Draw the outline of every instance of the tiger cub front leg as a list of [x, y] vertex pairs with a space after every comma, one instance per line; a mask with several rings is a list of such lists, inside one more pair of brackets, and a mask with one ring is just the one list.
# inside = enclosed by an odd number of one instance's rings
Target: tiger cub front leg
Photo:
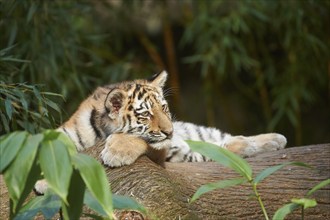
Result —
[[284, 148], [287, 142], [286, 138], [283, 135], [275, 133], [269, 133], [265, 134], [262, 134], [254, 136], [244, 137], [246, 136], [233, 136], [228, 139], [225, 145], [225, 148], [244, 157], [248, 157], [256, 154], [259, 153], [271, 151], [275, 151]]
[[136, 161], [137, 158], [146, 153], [148, 146], [146, 142], [140, 138], [136, 136], [128, 134], [120, 133], [122, 134], [113, 134], [109, 136], [106, 140], [105, 146], [101, 153], [101, 158], [105, 165], [112, 167], [118, 167], [131, 164]]

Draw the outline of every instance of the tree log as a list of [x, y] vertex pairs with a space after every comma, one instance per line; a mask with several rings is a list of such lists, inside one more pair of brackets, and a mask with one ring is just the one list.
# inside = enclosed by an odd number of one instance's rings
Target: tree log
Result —
[[[142, 219], [264, 219], [261, 209], [256, 199], [251, 197], [252, 191], [251, 187], [247, 184], [214, 191], [202, 195], [197, 201], [190, 203], [188, 201], [200, 186], [207, 183], [239, 177], [235, 172], [214, 162], [200, 163], [166, 163], [166, 169], [154, 163], [147, 157], [143, 156], [132, 165], [119, 168], [106, 168], [106, 170], [113, 193], [131, 196], [147, 208], [148, 214], [142, 217], [134, 212], [127, 212], [117, 213], [120, 219]], [[261, 182], [257, 187], [270, 217], [272, 217], [276, 210], [285, 204], [290, 202], [292, 198], [302, 198], [314, 186], [323, 180], [330, 178], [330, 144], [318, 145], [290, 148], [274, 152], [263, 153], [247, 159], [253, 169], [255, 175], [265, 168], [286, 162], [299, 161], [312, 165], [313, 169], [291, 166], [284, 167]], [[316, 192], [311, 196], [319, 203], [316, 207], [305, 210], [305, 219], [330, 219], [330, 189], [329, 185]], [[1, 205], [0, 215], [2, 219], [8, 219], [8, 193], [1, 175], [0, 177]], [[102, 143], [85, 152], [99, 159], [99, 154], [103, 147]], [[286, 219], [301, 219], [301, 210], [297, 210]]]
[[[189, 200], [199, 187], [204, 184], [221, 180], [230, 179], [240, 177], [235, 172], [214, 162], [196, 163], [166, 163], [165, 169], [152, 162], [149, 158], [142, 156], [133, 165], [116, 168], [106, 168], [107, 173], [113, 193], [131, 196], [147, 208], [149, 215], [146, 219], [154, 218], [163, 219], [264, 219], [260, 206], [256, 199], [251, 196], [253, 192], [251, 186], [246, 184], [229, 188], [216, 190], [203, 195], [195, 202], [189, 204]], [[264, 169], [269, 167], [287, 162], [298, 161], [311, 165], [313, 169], [294, 166], [287, 166], [268, 177], [257, 186], [269, 216], [271, 218], [277, 209], [290, 202], [292, 198], [303, 198], [310, 189], [323, 180], [330, 178], [330, 144], [289, 148], [274, 152], [263, 153], [247, 159], [253, 170], [254, 176]], [[318, 204], [315, 208], [305, 209], [305, 219], [330, 219], [330, 189], [329, 185], [312, 194], [311, 198], [315, 198]], [[97, 158], [103, 147], [102, 143], [85, 152]], [[301, 219], [301, 209], [289, 214], [288, 219]]]

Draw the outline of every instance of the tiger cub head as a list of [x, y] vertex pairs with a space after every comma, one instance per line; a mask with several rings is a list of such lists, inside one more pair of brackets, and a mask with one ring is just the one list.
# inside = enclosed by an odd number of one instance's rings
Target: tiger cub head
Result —
[[145, 140], [150, 146], [158, 150], [163, 149], [170, 146], [173, 132], [173, 127], [167, 102], [164, 97], [163, 90], [167, 77], [167, 72], [164, 71], [154, 76], [151, 80], [137, 80], [130, 82], [125, 82], [117, 84], [107, 95], [105, 102], [105, 107], [108, 113], [108, 117], [110, 118], [115, 129], [112, 131], [117, 132], [133, 134], [138, 136]]

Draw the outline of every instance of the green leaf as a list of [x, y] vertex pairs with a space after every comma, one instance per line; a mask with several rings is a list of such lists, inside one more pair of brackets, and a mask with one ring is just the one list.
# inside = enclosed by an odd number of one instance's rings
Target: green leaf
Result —
[[32, 219], [39, 213], [37, 212], [42, 212], [46, 219], [51, 219], [59, 210], [61, 206], [61, 202], [58, 196], [57, 196], [53, 194], [47, 193], [43, 196], [39, 196], [32, 199], [25, 205], [23, 207], [20, 211], [18, 215], [13, 219], [16, 220], [21, 220]]
[[[14, 210], [16, 210], [17, 203], [18, 203], [26, 186], [28, 177], [36, 156], [39, 145], [43, 138], [43, 134], [32, 135], [28, 136], [22, 148], [19, 152], [15, 159], [11, 164], [6, 171], [4, 175], [6, 183], [7, 184], [10, 197], [13, 201]], [[32, 189], [32, 185], [29, 190], [30, 192]]]
[[55, 131], [59, 133], [58, 134], [57, 140], [60, 140], [67, 148], [69, 152], [69, 153], [71, 156], [77, 153], [77, 150], [75, 145], [71, 139], [65, 134], [61, 132]]
[[291, 203], [287, 204], [283, 206], [275, 212], [275, 213], [272, 219], [275, 220], [283, 220], [286, 216], [287, 215], [289, 214], [298, 208], [299, 208], [299, 205], [298, 205], [294, 203]]
[[257, 175], [258, 176], [254, 179], [254, 183], [256, 184], [260, 182], [267, 177], [277, 171], [285, 166], [292, 165], [305, 167], [310, 168], [312, 167], [304, 163], [300, 162], [289, 162], [287, 163], [286, 163], [270, 167], [265, 169]]
[[45, 130], [44, 132], [43, 130], [44, 137], [44, 141], [52, 141], [58, 139], [59, 135], [60, 137], [60, 132], [59, 132], [55, 130]]
[[1, 124], [3, 125], [5, 132], [10, 132], [9, 123], [6, 117], [3, 113], [0, 112], [0, 115], [2, 123]]
[[68, 151], [66, 147], [62, 142], [58, 140], [51, 141], [43, 141], [40, 151], [39, 158], [41, 168], [44, 174], [45, 179], [46, 179], [49, 186], [54, 192], [58, 194], [61, 199], [67, 204], [67, 198], [69, 185], [72, 172], [72, 167]]
[[218, 182], [206, 184], [201, 186], [195, 193], [190, 201], [190, 202], [194, 202], [197, 199], [202, 195], [210, 191], [222, 188], [226, 188], [241, 184], [247, 181], [243, 178], [237, 178], [239, 179], [223, 180]]
[[9, 119], [10, 120], [11, 120], [13, 111], [12, 107], [11, 100], [7, 98], [5, 101], [5, 107], [6, 113]]
[[[11, 199], [10, 198], [11, 206], [11, 214], [12, 212], [14, 217], [20, 209], [27, 197], [31, 192], [37, 180], [41, 178], [41, 172], [40, 167], [37, 163], [37, 158], [35, 158], [35, 160], [33, 164], [27, 179], [22, 193], [20, 197], [16, 203], [14, 205], [14, 201]], [[11, 187], [7, 185], [8, 189]]]
[[38, 90], [37, 86], [33, 86], [32, 88], [33, 88], [34, 95], [36, 96], [39, 101], [43, 100], [42, 99], [42, 97], [41, 97], [39, 89]]
[[59, 113], [61, 112], [61, 111], [57, 104], [54, 102], [48, 99], [44, 99], [44, 102], [53, 109]]
[[135, 200], [127, 196], [125, 196], [113, 194], [112, 196], [113, 200], [114, 209], [118, 209], [120, 210], [124, 209], [137, 210], [143, 212], [141, 213], [146, 213], [146, 209]]
[[84, 194], [85, 192], [85, 185], [78, 171], [74, 170], [71, 178], [68, 197], [67, 199], [69, 205], [65, 205], [65, 203], [62, 207], [63, 215], [64, 219], [79, 219], [82, 212]]
[[213, 144], [205, 142], [195, 141], [186, 141], [192, 150], [197, 152], [212, 159], [213, 160], [221, 164], [234, 170], [238, 173], [244, 177], [249, 181], [252, 180], [252, 170], [250, 166], [245, 160], [241, 158], [237, 155], [233, 153], [228, 150]]
[[78, 154], [72, 156], [73, 163], [76, 169], [78, 169], [87, 187], [95, 199], [99, 202], [109, 218], [113, 218], [113, 212], [112, 197], [109, 184], [104, 170], [102, 165], [98, 161], [91, 157], [87, 155], [78, 153]]
[[96, 212], [103, 216], [106, 216], [107, 214], [100, 204], [93, 196], [90, 192], [91, 191], [86, 190], [84, 198], [84, 204], [85, 204], [90, 208]]
[[325, 186], [330, 184], [330, 179], [326, 179], [328, 180], [325, 180], [321, 182], [312, 188], [307, 194], [307, 196], [309, 196], [313, 193], [321, 188], [323, 188]]
[[309, 207], [314, 207], [318, 204], [317, 203], [315, 199], [299, 198], [301, 199], [291, 199], [291, 202], [299, 205], [304, 207], [304, 209], [311, 208]]
[[3, 173], [6, 168], [13, 160], [23, 145], [25, 140], [29, 134], [27, 132], [23, 131], [24, 132], [14, 132], [7, 135], [1, 136], [0, 141], [0, 151], [1, 155], [0, 166], [0, 173]]

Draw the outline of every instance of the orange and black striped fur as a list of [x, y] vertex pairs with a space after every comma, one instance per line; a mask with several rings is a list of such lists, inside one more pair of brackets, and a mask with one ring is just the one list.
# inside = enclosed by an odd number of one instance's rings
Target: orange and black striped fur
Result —
[[106, 140], [106, 144], [100, 156], [105, 164], [113, 167], [125, 165], [133, 163], [138, 157], [149, 152], [159, 152], [156, 157], [158, 162], [162, 165], [165, 160], [172, 162], [192, 162], [207, 161], [208, 159], [198, 153], [192, 152], [184, 140], [199, 140], [213, 143], [219, 146], [224, 147], [243, 156], [249, 156], [259, 152], [279, 149], [284, 147], [286, 143], [285, 137], [277, 133], [263, 134], [249, 137], [239, 136], [233, 136], [214, 128], [205, 127], [185, 122], [172, 122], [168, 106], [163, 94], [163, 88], [167, 78], [167, 73], [164, 71], [159, 74], [154, 76], [151, 80], [138, 80], [119, 83], [105, 86], [97, 88], [93, 94], [86, 99], [68, 121], [63, 124], [58, 130], [63, 132], [73, 140], [79, 151], [92, 146], [98, 141], [102, 140]]
[[[150, 80], [138, 80], [119, 83], [105, 86], [97, 88], [92, 95], [82, 102], [78, 109], [69, 120], [59, 127], [58, 130], [66, 134], [75, 144], [79, 152], [80, 151], [93, 146], [98, 141], [105, 140], [105, 145], [100, 155], [104, 164], [108, 166], [115, 167], [132, 164], [139, 156], [146, 154], [154, 161], [163, 166], [165, 160], [171, 162], [193, 162], [208, 161], [209, 159], [198, 153], [191, 151], [185, 140], [193, 140], [209, 142], [228, 149], [243, 156], [250, 156], [260, 152], [270, 151], [284, 148], [286, 144], [286, 138], [282, 135], [274, 133], [262, 134], [248, 137], [242, 136], [233, 136], [227, 133], [222, 132], [215, 128], [205, 127], [185, 122], [174, 122], [172, 121], [167, 102], [164, 97], [163, 90], [167, 77], [166, 71], [156, 75]], [[45, 187], [40, 184], [36, 184], [36, 190], [42, 192]]]

